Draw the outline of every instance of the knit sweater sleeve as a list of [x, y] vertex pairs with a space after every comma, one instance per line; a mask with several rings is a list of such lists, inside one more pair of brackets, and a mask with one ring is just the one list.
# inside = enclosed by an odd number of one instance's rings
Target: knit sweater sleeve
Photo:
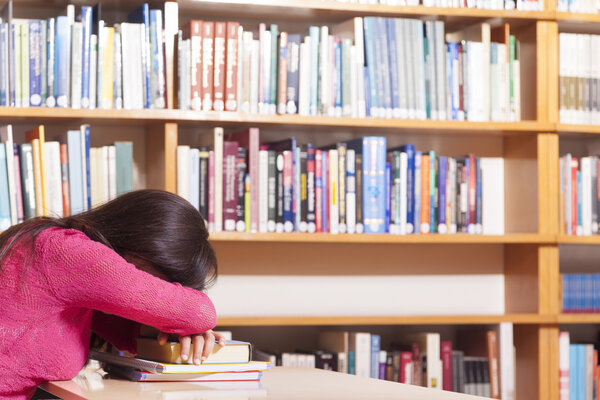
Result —
[[174, 283], [170, 283], [138, 269], [105, 245], [93, 241], [79, 231], [70, 229], [50, 228], [42, 232], [38, 237], [36, 243], [36, 252], [42, 256], [38, 259], [45, 270], [48, 283], [56, 298], [67, 306], [94, 309], [153, 326], [162, 331], [182, 335], [196, 334], [212, 329], [216, 324], [216, 312], [210, 299], [202, 292]]

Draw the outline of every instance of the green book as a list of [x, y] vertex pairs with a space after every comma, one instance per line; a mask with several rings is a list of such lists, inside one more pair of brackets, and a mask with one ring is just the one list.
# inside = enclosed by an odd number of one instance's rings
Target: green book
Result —
[[21, 176], [21, 181], [23, 205], [24, 219], [32, 218], [37, 216], [36, 201], [34, 177], [33, 152], [31, 143], [19, 144], [19, 156]]
[[115, 142], [116, 158], [116, 174], [117, 179], [116, 186], [117, 196], [133, 190], [133, 142]]

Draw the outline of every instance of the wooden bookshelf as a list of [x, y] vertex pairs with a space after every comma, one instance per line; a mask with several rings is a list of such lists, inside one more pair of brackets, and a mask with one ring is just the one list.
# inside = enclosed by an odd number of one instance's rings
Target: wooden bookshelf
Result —
[[600, 324], [600, 313], [564, 313], [557, 316], [558, 323], [563, 324]]
[[577, 134], [582, 135], [595, 135], [600, 134], [600, 125], [588, 125], [566, 124], [562, 124], [558, 123], [556, 128], [557, 132], [562, 134], [577, 135]]
[[446, 235], [435, 234], [427, 235], [403, 235], [381, 234], [337, 234], [339, 235], [311, 233], [253, 233], [219, 232], [210, 234], [210, 240], [216, 242], [231, 242], [229, 241], [284, 243], [337, 243], [360, 244], [483, 244], [555, 244], [555, 239], [552, 235], [536, 234], [477, 235], [460, 234]]
[[567, 244], [590, 245], [600, 245], [600, 236], [596, 235], [590, 236], [563, 235], [559, 235], [557, 240], [558, 244]]
[[566, 21], [578, 23], [580, 24], [585, 23], [596, 23], [600, 22], [600, 14], [584, 13], [559, 12], [556, 12], [556, 20], [561, 21]]
[[218, 319], [218, 327], [253, 326], [342, 326], [367, 325], [489, 325], [504, 322], [511, 322], [515, 324], [523, 324], [530, 325], [556, 323], [556, 317], [551, 315], [527, 314], [508, 314], [506, 315], [479, 315], [417, 316], [308, 316], [288, 317], [284, 316], [262, 317], [223, 317]]

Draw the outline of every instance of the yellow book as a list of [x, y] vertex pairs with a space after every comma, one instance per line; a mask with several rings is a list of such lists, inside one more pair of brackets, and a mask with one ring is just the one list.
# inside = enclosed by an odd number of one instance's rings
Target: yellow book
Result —
[[45, 130], [43, 125], [39, 125], [39, 126], [26, 132], [26, 142], [32, 142], [34, 167], [34, 177], [36, 189], [36, 207], [38, 216], [48, 216], [48, 207], [46, 195], [47, 191], [45, 175], [44, 157]]
[[[190, 348], [190, 358], [185, 362], [181, 360], [180, 355], [181, 350], [179, 342], [168, 342], [161, 346], [155, 338], [137, 338], [137, 357], [144, 359], [167, 363], [180, 364], [193, 364], [193, 343]], [[215, 345], [212, 352], [202, 364], [248, 363], [251, 358], [251, 346], [249, 342], [235, 341], [228, 341], [225, 346]]]
[[102, 77], [101, 100], [101, 108], [106, 109], [112, 109], [113, 103], [113, 91], [114, 69], [114, 27], [103, 27], [102, 42], [99, 47], [103, 51], [102, 56]]

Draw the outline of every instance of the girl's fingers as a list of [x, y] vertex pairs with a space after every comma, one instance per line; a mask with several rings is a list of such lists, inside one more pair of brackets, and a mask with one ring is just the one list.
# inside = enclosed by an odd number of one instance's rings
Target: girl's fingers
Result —
[[203, 349], [206, 343], [205, 340], [204, 336], [202, 334], [198, 334], [193, 336], [194, 351], [193, 352], [193, 360], [194, 364], [199, 365], [200, 365], [202, 360], [201, 358], [203, 353]]
[[208, 356], [212, 353], [215, 343], [215, 336], [213, 332], [209, 330], [203, 334], [205, 340], [203, 352], [202, 350], [202, 361], [205, 361]]
[[224, 346], [226, 345], [226, 341], [225, 337], [221, 334], [211, 331], [214, 336], [215, 340], [220, 346]]
[[188, 360], [190, 352], [191, 338], [190, 336], [183, 336], [179, 338], [181, 351], [180, 356], [181, 358], [184, 362]]
[[158, 337], [157, 335], [157, 340], [160, 345], [165, 345], [168, 339], [168, 334], [167, 334], [163, 332], [159, 332]]

